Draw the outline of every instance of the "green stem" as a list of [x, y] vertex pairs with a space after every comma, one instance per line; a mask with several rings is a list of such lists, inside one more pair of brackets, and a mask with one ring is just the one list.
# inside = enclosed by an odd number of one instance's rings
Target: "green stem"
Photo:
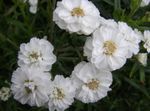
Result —
[[47, 6], [48, 16], [49, 27], [48, 34], [48, 40], [51, 41], [53, 40], [53, 35], [54, 37], [53, 33], [55, 24], [54, 25], [53, 18], [53, 11], [55, 8], [56, 0], [48, 0], [48, 8]]

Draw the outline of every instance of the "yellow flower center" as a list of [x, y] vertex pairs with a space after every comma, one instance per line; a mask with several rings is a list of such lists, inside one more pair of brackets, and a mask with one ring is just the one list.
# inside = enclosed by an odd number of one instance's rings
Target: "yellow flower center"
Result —
[[104, 41], [104, 46], [103, 46], [105, 50], [104, 51], [105, 54], [107, 55], [111, 55], [115, 52], [117, 48], [115, 43], [112, 41], [106, 41], [105, 43]]
[[31, 58], [36, 60], [41, 56], [36, 53], [37, 52], [32, 52], [29, 56]]
[[34, 83], [33, 82], [35, 81], [31, 80], [26, 80], [24, 81], [25, 89], [26, 93], [28, 94], [32, 93], [32, 91], [37, 89], [37, 86], [32, 84]]
[[53, 92], [55, 99], [62, 100], [65, 96], [63, 89], [55, 87], [55, 90]]
[[74, 8], [71, 12], [72, 17], [73, 16], [82, 17], [85, 15], [83, 9], [79, 8], [81, 7], [78, 7]]
[[96, 79], [92, 79], [91, 81], [85, 84], [89, 89], [93, 90], [97, 90], [99, 86], [99, 81]]

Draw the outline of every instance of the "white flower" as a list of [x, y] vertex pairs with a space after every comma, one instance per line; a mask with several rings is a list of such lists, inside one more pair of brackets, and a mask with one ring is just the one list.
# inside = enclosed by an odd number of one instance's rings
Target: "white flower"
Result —
[[115, 70], [121, 68], [126, 62], [126, 56], [128, 52], [127, 47], [128, 47], [124, 39], [123, 40], [123, 35], [119, 33], [119, 30], [105, 25], [97, 29], [93, 34], [92, 38], [87, 39], [87, 40], [84, 47], [84, 55], [88, 57], [89, 61], [90, 61], [99, 69], [106, 69]]
[[148, 57], [147, 53], [139, 53], [137, 56], [138, 61], [144, 66], [148, 65], [147, 64], [147, 55]]
[[142, 7], [147, 6], [150, 2], [150, 0], [142, 0], [140, 6]]
[[28, 1], [28, 2], [30, 6], [29, 11], [34, 14], [38, 11], [37, 10], [38, 0], [22, 0], [25, 2]]
[[64, 29], [70, 32], [71, 33], [75, 32], [79, 34], [83, 34], [88, 35], [92, 33], [99, 25], [100, 24], [99, 17], [100, 19], [100, 14], [98, 10], [93, 3], [87, 0], [62, 0], [62, 1], [57, 3], [57, 7], [54, 12], [54, 16], [53, 19], [58, 26], [62, 29]]
[[107, 96], [107, 92], [111, 90], [109, 87], [112, 83], [112, 75], [110, 71], [100, 70], [99, 70], [91, 63], [82, 62], [78, 64], [73, 71], [71, 77], [72, 75], [72, 80], [77, 89], [76, 94], [76, 98], [84, 103], [91, 103], [96, 102], [101, 99]]
[[38, 0], [29, 0], [30, 7], [29, 10], [31, 13], [35, 14], [37, 11]]
[[34, 68], [24, 67], [20, 67], [22, 68], [18, 68], [15, 72], [14, 70], [11, 81], [12, 83], [11, 89], [15, 99], [19, 101], [20, 103], [25, 104], [29, 104], [31, 106], [41, 106], [45, 104], [48, 100], [49, 99], [48, 95], [50, 82], [51, 76], [48, 72], [44, 72], [39, 68]]
[[34, 67], [41, 68], [45, 71], [49, 71], [51, 68], [52, 64], [56, 61], [56, 57], [53, 53], [54, 48], [53, 48], [52, 44], [48, 42], [48, 41], [44, 39], [32, 38], [29, 43], [24, 44], [26, 43], [21, 44], [20, 49], [20, 51], [18, 57], [19, 61], [18, 59], [18, 65], [21, 66], [25, 66]]
[[141, 41], [142, 35], [141, 31], [140, 33], [137, 29], [134, 30], [125, 23], [123, 22], [118, 22], [118, 27], [120, 31], [121, 35], [122, 33], [123, 35], [124, 40], [125, 39], [127, 45], [128, 43], [128, 51], [127, 58], [131, 58], [133, 54], [136, 55], [139, 51], [139, 44]]
[[144, 31], [144, 39], [143, 37], [144, 41], [143, 39], [144, 43], [144, 48], [146, 48], [148, 53], [150, 53], [150, 31], [149, 30], [145, 30], [147, 31]]
[[75, 89], [72, 85], [72, 83], [70, 79], [68, 78], [64, 78], [63, 76], [57, 75], [56, 74], [54, 81], [52, 83], [50, 90], [49, 100], [48, 104], [49, 108], [49, 111], [53, 111], [55, 110], [59, 111], [63, 111], [69, 107], [74, 101], [75, 93]]
[[37, 6], [30, 6], [29, 11], [34, 14], [37, 12]]
[[0, 100], [5, 101], [7, 101], [11, 95], [11, 93], [10, 88], [6, 87], [2, 87], [0, 90]]

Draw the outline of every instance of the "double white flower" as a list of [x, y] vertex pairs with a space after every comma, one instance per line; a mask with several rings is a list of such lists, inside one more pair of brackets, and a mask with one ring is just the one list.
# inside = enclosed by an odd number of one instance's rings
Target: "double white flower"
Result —
[[74, 101], [75, 93], [75, 89], [72, 84], [71, 80], [68, 78], [64, 78], [64, 77], [60, 75], [56, 75], [54, 80], [51, 84], [50, 86], [51, 86], [50, 90], [49, 99], [48, 105], [49, 109], [49, 111], [55, 111], [55, 110], [59, 111], [63, 111], [69, 107]]
[[90, 34], [99, 26], [100, 22], [99, 20], [100, 16], [99, 10], [97, 9], [93, 3], [87, 0], [62, 0], [62, 1], [57, 3], [57, 6], [54, 12], [54, 17], [53, 19], [58, 26], [62, 29], [64, 29], [70, 32], [71, 33], [75, 32], [79, 34], [83, 34], [88, 35]]
[[109, 87], [112, 83], [112, 75], [110, 71], [100, 70], [96, 69], [92, 63], [91, 63], [82, 62], [78, 64], [74, 69], [71, 76], [72, 76], [73, 83], [76, 88], [76, 98], [81, 101], [85, 103], [91, 103], [96, 102], [101, 99], [107, 96], [107, 92], [111, 90]]
[[110, 27], [106, 26], [102, 26], [96, 30], [93, 34], [92, 37], [88, 38], [85, 44], [84, 49], [84, 55], [88, 57], [89, 61], [93, 63], [98, 69], [104, 69], [115, 70], [121, 68], [126, 62], [126, 56], [128, 52], [127, 49], [128, 45], [127, 44], [123, 38], [123, 35], [119, 33], [119, 31]]
[[45, 104], [49, 99], [48, 95], [50, 87], [49, 89], [49, 87], [51, 76], [48, 72], [42, 72], [44, 71], [39, 68], [27, 67], [20, 67], [22, 68], [18, 68], [15, 72], [14, 70], [11, 81], [12, 83], [11, 89], [15, 99], [22, 103], [23, 104], [29, 104], [31, 106], [41, 106]]
[[56, 61], [56, 57], [53, 53], [54, 48], [53, 47], [51, 43], [44, 39], [39, 39], [35, 37], [31, 39], [29, 43], [22, 43], [20, 47], [20, 51], [18, 57], [18, 65], [22, 67], [23, 66], [27, 66], [32, 67], [41, 68], [45, 71], [49, 71], [51, 68], [52, 64]]

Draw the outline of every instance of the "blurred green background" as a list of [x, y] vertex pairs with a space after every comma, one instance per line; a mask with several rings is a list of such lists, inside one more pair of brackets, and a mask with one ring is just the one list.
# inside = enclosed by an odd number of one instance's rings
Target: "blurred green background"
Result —
[[[53, 66], [52, 71], [53, 77], [57, 74], [62, 74], [69, 77], [75, 65], [81, 61], [87, 59], [83, 55], [83, 48], [86, 38], [86, 36], [74, 34], [70, 34], [58, 28], [52, 20], [52, 14], [56, 4], [57, 0], [39, 0], [38, 8], [38, 12], [34, 15], [29, 12], [29, 7], [28, 3], [23, 3], [22, 0], [0, 0], [0, 88], [3, 86], [8, 86], [10, 85], [4, 81], [6, 80], [10, 82], [12, 73], [17, 67], [17, 57], [19, 49], [20, 44], [24, 42], [28, 42], [32, 36], [36, 36], [40, 38], [46, 35], [49, 41], [54, 45], [55, 49], [54, 53], [57, 57], [57, 62]], [[118, 70], [113, 72], [113, 77], [114, 81], [111, 87], [113, 89], [108, 94], [108, 96], [96, 103], [90, 104], [85, 104], [80, 102], [76, 100], [70, 108], [65, 111], [150, 111], [150, 56], [148, 56], [148, 63], [147, 67], [143, 67], [140, 63], [138, 63], [135, 57], [127, 61], [126, 65], [122, 68]], [[150, 6], [142, 7], [141, 9], [140, 4], [141, 0], [91, 0], [97, 7], [100, 11], [102, 17], [109, 19], [114, 19], [117, 21], [124, 21], [129, 25], [142, 31], [146, 30], [150, 30]], [[18, 102], [11, 97], [7, 102], [0, 101], [0, 111], [48, 111], [48, 109], [44, 108], [31, 107], [27, 105], [23, 105]], [[141, 52], [146, 52], [142, 48]]]

